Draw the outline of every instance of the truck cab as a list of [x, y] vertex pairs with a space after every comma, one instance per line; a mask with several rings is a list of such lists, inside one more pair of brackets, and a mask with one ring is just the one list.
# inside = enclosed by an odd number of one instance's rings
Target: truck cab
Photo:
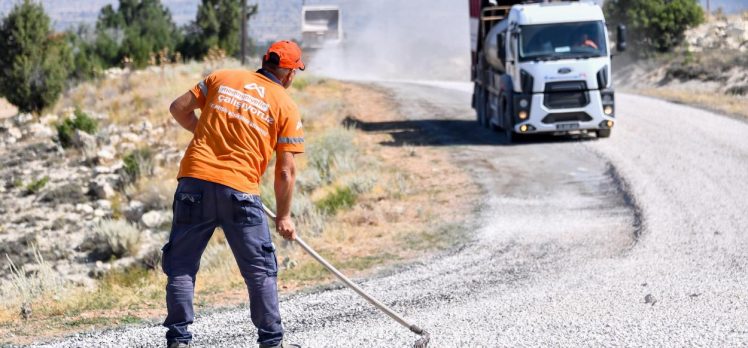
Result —
[[[477, 37], [474, 41], [473, 80], [475, 84], [473, 103], [480, 124], [497, 129], [502, 129], [510, 142], [513, 134], [546, 133], [568, 134], [579, 132], [594, 133], [599, 137], [609, 137], [615, 122], [615, 101], [611, 78], [611, 55], [604, 15], [600, 7], [592, 3], [580, 2], [553, 2], [549, 3], [515, 4], [511, 6], [481, 6]], [[622, 40], [619, 40], [619, 49], [623, 49]]]

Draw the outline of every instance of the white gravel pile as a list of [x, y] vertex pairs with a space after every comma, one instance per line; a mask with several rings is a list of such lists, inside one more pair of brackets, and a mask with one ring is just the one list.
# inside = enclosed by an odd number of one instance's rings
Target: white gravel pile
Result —
[[[474, 226], [466, 226], [463, 233], [474, 235], [472, 241], [442, 254], [362, 282], [363, 287], [433, 335], [430, 347], [643, 346], [748, 346], [748, 263], [746, 227], [748, 223], [748, 124], [702, 111], [642, 97], [618, 94], [618, 124], [610, 139], [583, 142], [548, 138], [513, 146], [500, 146], [493, 142], [498, 135], [475, 126], [467, 93], [402, 83], [383, 85], [397, 95], [407, 119], [423, 122], [423, 132], [434, 132], [434, 142], [454, 154], [454, 160], [467, 168], [482, 186], [486, 197]], [[418, 338], [367, 304], [348, 289], [333, 289], [284, 298], [281, 307], [289, 341], [308, 347], [406, 347]], [[198, 317], [193, 327], [196, 347], [253, 347], [256, 336], [246, 308]], [[152, 326], [91, 333], [52, 343], [48, 347], [162, 346], [164, 328]], [[451, 119], [450, 128], [441, 128], [433, 119]]]

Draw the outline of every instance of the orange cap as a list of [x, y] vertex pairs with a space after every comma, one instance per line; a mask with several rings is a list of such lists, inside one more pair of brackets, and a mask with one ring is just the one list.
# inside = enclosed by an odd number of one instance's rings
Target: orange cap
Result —
[[270, 58], [270, 53], [274, 53], [278, 55], [279, 59], [278, 66], [282, 68], [305, 70], [305, 65], [301, 59], [302, 57], [302, 52], [298, 45], [292, 41], [282, 40], [274, 43], [268, 48], [267, 52], [264, 56], [263, 61], [268, 61]]

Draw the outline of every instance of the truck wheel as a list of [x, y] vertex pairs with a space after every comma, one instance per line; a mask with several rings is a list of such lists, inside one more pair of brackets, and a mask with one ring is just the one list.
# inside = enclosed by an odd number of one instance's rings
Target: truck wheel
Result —
[[610, 137], [611, 133], [611, 129], [601, 129], [597, 131], [597, 137], [600, 138], [606, 138]]
[[473, 103], [474, 108], [476, 112], [476, 117], [478, 124], [483, 125], [483, 122], [485, 105], [482, 88], [481, 88], [476, 84], [474, 88]]
[[492, 111], [490, 104], [490, 100], [491, 96], [489, 92], [485, 92], [483, 95], [483, 100], [484, 110], [483, 117], [481, 125], [485, 128], [490, 128], [491, 121]]
[[514, 136], [514, 132], [512, 128], [511, 127], [507, 127], [504, 129], [504, 133], [505, 143], [507, 144], [511, 144], [513, 141]]
[[504, 135], [505, 143], [507, 144], [511, 144], [513, 140], [514, 136], [512, 117], [512, 111], [508, 103], [504, 99], [502, 106], [502, 117], [504, 121], [502, 127]]

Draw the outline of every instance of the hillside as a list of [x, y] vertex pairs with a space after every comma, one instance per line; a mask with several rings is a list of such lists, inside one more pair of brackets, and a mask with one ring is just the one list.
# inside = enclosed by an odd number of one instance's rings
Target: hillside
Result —
[[748, 117], [748, 11], [741, 14], [715, 16], [700, 26], [687, 31], [685, 43], [674, 52], [645, 60], [633, 60], [628, 56], [615, 57], [614, 64], [617, 86], [625, 90], [718, 111], [742, 117]]

